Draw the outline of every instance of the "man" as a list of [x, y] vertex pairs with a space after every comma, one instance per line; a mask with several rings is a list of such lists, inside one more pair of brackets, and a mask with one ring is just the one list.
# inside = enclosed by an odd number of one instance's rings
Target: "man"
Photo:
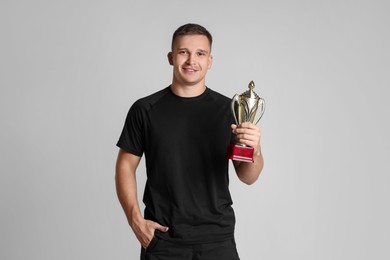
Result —
[[[156, 93], [136, 101], [130, 109], [121, 135], [117, 145], [120, 149], [116, 167], [116, 184], [118, 197], [131, 227], [142, 246], [141, 251], [141, 259], [154, 260], [190, 260], [194, 259], [211, 260], [239, 260], [234, 240], [234, 231], [235, 219], [228, 187], [228, 161], [225, 156], [227, 144], [238, 142], [255, 148], [254, 163], [233, 161], [235, 170], [240, 180], [249, 185], [256, 181], [263, 167], [263, 159], [260, 147], [260, 129], [251, 123], [244, 123], [238, 126], [234, 125], [230, 108], [230, 99], [205, 86], [205, 77], [212, 64], [213, 59], [211, 54], [212, 36], [204, 27], [196, 24], [186, 24], [176, 30], [172, 39], [172, 50], [168, 54], [168, 61], [173, 67], [173, 79], [171, 85]], [[143, 217], [138, 204], [136, 181], [136, 170], [143, 154], [145, 154], [147, 180], [143, 201], [146, 207]]]

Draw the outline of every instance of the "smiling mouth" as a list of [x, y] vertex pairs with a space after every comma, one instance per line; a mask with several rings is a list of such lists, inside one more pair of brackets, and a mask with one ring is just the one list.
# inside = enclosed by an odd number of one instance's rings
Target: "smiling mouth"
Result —
[[198, 70], [194, 68], [190, 67], [183, 67], [183, 70], [187, 72], [197, 72]]

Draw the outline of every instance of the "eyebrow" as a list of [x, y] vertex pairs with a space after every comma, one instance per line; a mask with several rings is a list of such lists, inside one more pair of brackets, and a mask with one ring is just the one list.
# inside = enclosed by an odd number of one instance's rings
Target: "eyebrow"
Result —
[[[197, 49], [196, 52], [199, 52], [207, 54], [210, 53], [208, 51], [201, 49]], [[183, 51], [181, 50], [190, 51], [186, 48], [178, 48], [177, 51]]]
[[208, 54], [209, 52], [205, 50], [199, 49], [196, 51], [203, 53]]

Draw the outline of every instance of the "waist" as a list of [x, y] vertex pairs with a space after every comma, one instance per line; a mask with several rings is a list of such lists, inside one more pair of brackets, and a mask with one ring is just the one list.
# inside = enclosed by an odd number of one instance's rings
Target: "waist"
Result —
[[157, 216], [145, 208], [145, 219], [149, 219], [169, 228], [169, 232], [164, 232], [156, 231], [156, 237], [165, 240], [180, 244], [196, 244], [222, 241], [234, 238], [235, 220], [234, 210], [230, 207], [222, 214], [212, 214], [193, 216], [185, 216], [178, 214]]

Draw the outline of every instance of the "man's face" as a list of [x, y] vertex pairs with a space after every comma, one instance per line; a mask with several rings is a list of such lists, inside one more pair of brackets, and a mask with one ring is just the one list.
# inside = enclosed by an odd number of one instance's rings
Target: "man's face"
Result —
[[212, 60], [210, 45], [207, 37], [202, 35], [186, 35], [177, 37], [174, 43], [172, 52], [167, 55], [170, 63], [173, 67], [174, 74], [173, 83], [179, 84], [183, 86], [192, 86], [200, 84], [205, 85], [205, 78], [207, 71], [211, 68]]

